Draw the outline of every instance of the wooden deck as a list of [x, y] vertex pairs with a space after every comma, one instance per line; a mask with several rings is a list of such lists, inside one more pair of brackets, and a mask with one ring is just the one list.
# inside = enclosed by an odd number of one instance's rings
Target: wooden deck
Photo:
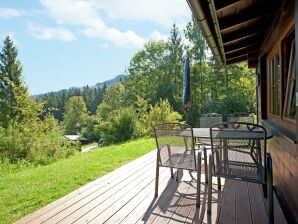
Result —
[[[214, 223], [239, 223], [243, 224], [250, 223], [268, 223], [267, 201], [263, 199], [261, 188], [259, 185], [244, 182], [226, 180], [222, 192], [217, 191], [217, 186], [214, 187], [211, 216], [207, 214], [207, 188], [203, 182], [201, 186], [201, 205], [199, 209], [195, 206], [196, 193], [195, 182], [196, 174], [185, 171], [179, 173], [179, 181], [170, 178], [170, 171], [166, 168], [161, 168], [160, 172], [159, 193], [159, 197], [154, 200], [155, 164], [156, 152], [154, 151], [138, 159], [129, 163], [114, 171], [86, 185], [58, 200], [21, 219], [16, 223], [127, 223]], [[286, 223], [279, 206], [276, 202], [275, 205], [275, 223]], [[204, 181], [204, 176], [202, 173], [202, 181]]]

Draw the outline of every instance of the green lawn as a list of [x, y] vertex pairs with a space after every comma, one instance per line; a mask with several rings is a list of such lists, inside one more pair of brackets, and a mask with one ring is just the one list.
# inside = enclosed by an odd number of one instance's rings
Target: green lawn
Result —
[[153, 138], [145, 138], [132, 141], [127, 143], [104, 147], [96, 150], [85, 153], [79, 153], [67, 159], [61, 160], [49, 165], [34, 167], [26, 167], [22, 166], [18, 171], [14, 165], [13, 169], [8, 169], [6, 164], [4, 169], [0, 166], [0, 170], [9, 170], [10, 172], [0, 175], [0, 223], [11, 223], [47, 204], [65, 195], [83, 185], [108, 173], [126, 163], [141, 156], [155, 148], [155, 143]]

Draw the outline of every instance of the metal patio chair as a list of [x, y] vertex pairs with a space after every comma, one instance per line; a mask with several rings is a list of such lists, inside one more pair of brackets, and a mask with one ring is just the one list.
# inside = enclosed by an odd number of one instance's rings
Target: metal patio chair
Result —
[[254, 123], [254, 118], [252, 114], [245, 112], [236, 112], [234, 113], [228, 114], [227, 117], [227, 122], [239, 122]]
[[200, 193], [201, 171], [201, 152], [199, 151], [196, 152], [194, 146], [193, 132], [192, 127], [187, 124], [171, 122], [169, 123], [162, 123], [157, 125], [154, 129], [157, 147], [157, 156], [156, 173], [155, 196], [156, 198], [158, 195], [159, 167], [169, 167], [171, 171], [171, 177], [174, 179], [173, 168], [177, 168], [177, 177], [176, 181], [178, 181], [178, 170], [183, 169], [197, 172], [197, 196], [196, 203], [198, 207], [200, 204]]
[[220, 190], [220, 179], [221, 177], [229, 179], [251, 182], [262, 184], [264, 196], [267, 197], [267, 193], [269, 193], [269, 219], [271, 224], [273, 221], [273, 202], [272, 179], [272, 171], [271, 158], [269, 154], [266, 154], [266, 143], [267, 133], [264, 127], [256, 124], [240, 122], [227, 122], [214, 125], [210, 128], [211, 148], [212, 153], [209, 157], [209, 173], [208, 196], [208, 213], [211, 214], [212, 186], [212, 176], [218, 177], [219, 181], [218, 187]]
[[[209, 113], [207, 114], [203, 114], [200, 118], [200, 128], [209, 128], [213, 125], [218, 123], [222, 123], [223, 119], [223, 117], [221, 114], [213, 113]], [[208, 162], [207, 155], [207, 148], [209, 148], [211, 147], [211, 143], [205, 139], [204, 140], [200, 139], [196, 139], [195, 144], [196, 145], [200, 148], [199, 149], [201, 148], [203, 152], [203, 156], [205, 173], [205, 182], [208, 183], [208, 169], [207, 160]]]
[[[254, 118], [252, 114], [251, 113], [243, 112], [236, 112], [234, 113], [228, 114], [227, 117], [227, 122], [241, 122], [250, 123], [254, 123]], [[237, 146], [237, 144], [241, 144], [240, 143], [233, 143]], [[246, 143], [251, 144], [250, 140], [249, 142]], [[241, 145], [242, 144], [243, 144], [242, 142]]]
[[203, 114], [200, 118], [200, 127], [203, 128], [209, 128], [213, 125], [219, 123], [221, 123], [223, 120], [223, 116], [221, 114], [213, 113], [209, 113], [207, 114]]

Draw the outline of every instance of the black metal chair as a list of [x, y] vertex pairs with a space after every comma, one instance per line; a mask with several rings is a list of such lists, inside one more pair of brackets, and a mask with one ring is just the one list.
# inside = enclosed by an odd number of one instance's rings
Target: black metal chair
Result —
[[[194, 146], [193, 132], [192, 127], [186, 124], [180, 123], [176, 123], [172, 122], [170, 123], [162, 123], [157, 125], [154, 129], [157, 147], [156, 179], [155, 190], [155, 197], [159, 196], [158, 195], [159, 167], [169, 167], [171, 171], [171, 177], [174, 178], [173, 172], [173, 168], [179, 169], [183, 169], [197, 172], [197, 206], [201, 205], [200, 204], [200, 194], [201, 172], [201, 152], [199, 151], [196, 152]], [[178, 181], [178, 175], [176, 180]]]
[[252, 114], [245, 112], [236, 112], [234, 113], [228, 114], [227, 117], [227, 122], [239, 122], [254, 123], [254, 118]]
[[213, 113], [209, 113], [207, 114], [203, 114], [200, 118], [200, 127], [203, 128], [209, 128], [213, 125], [219, 123], [221, 123], [223, 120], [223, 116], [221, 114]]
[[211, 146], [212, 153], [209, 157], [209, 174], [208, 197], [208, 213], [212, 213], [211, 212], [212, 175], [218, 177], [219, 181], [218, 187], [220, 190], [220, 179], [221, 177], [229, 179], [251, 182], [262, 184], [263, 188], [264, 196], [267, 197], [267, 190], [269, 193], [269, 220], [271, 224], [273, 221], [273, 202], [272, 179], [272, 172], [271, 157], [266, 151], [266, 143], [267, 133], [265, 128], [257, 124], [240, 122], [227, 122], [214, 125], [210, 128]]
[[[209, 113], [207, 114], [203, 114], [200, 118], [200, 128], [209, 128], [213, 125], [218, 123], [222, 123], [223, 119], [223, 117], [221, 114], [213, 113]], [[203, 153], [204, 166], [205, 172], [205, 182], [208, 183], [208, 167], [207, 162], [208, 164], [207, 153], [207, 148], [210, 148], [211, 146], [210, 141], [209, 141], [205, 139], [204, 140], [200, 139], [196, 139], [195, 144], [196, 145], [197, 145], [199, 149], [202, 149]]]

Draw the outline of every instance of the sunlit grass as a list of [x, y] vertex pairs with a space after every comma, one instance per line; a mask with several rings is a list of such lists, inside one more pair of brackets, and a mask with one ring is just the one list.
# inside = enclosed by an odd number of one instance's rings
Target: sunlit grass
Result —
[[11, 223], [47, 204], [67, 194], [81, 186], [106, 174], [126, 163], [143, 155], [156, 148], [154, 139], [150, 138], [144, 138], [121, 144], [104, 147], [85, 153], [79, 153], [67, 159], [61, 160], [49, 165], [36, 167], [23, 165], [19, 166], [11, 165], [12, 167], [6, 164], [0, 164], [0, 171], [7, 170], [6, 174], [0, 175], [0, 223]]

